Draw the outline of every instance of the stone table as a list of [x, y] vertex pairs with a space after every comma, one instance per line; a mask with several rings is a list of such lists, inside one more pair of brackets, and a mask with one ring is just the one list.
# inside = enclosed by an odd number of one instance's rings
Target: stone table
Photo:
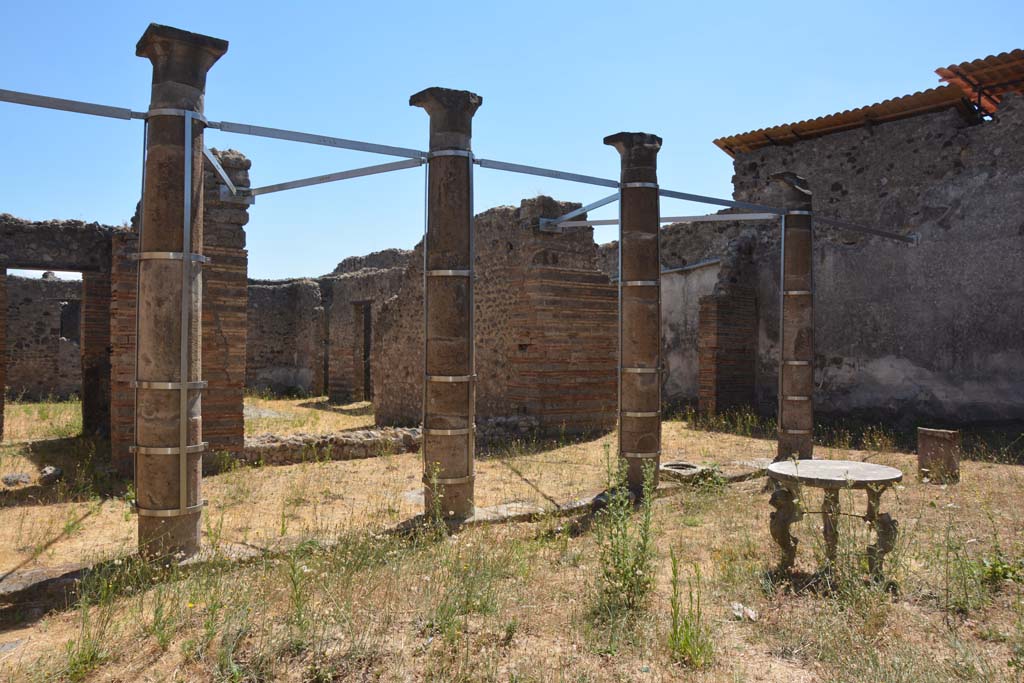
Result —
[[884, 555], [895, 547], [899, 523], [887, 513], [879, 514], [881, 494], [892, 485], [902, 480], [903, 472], [897, 468], [865, 462], [833, 460], [789, 460], [769, 464], [767, 475], [777, 484], [769, 503], [776, 509], [771, 514], [770, 528], [773, 538], [782, 550], [782, 568], [788, 569], [793, 566], [798, 540], [789, 533], [791, 524], [801, 519], [804, 513], [800, 488], [804, 486], [824, 489], [824, 499], [822, 509], [826, 557], [830, 565], [835, 561], [838, 536], [839, 492], [844, 489], [861, 489], [867, 492], [867, 511], [862, 517], [877, 533], [877, 541], [866, 549], [872, 576], [880, 577]]

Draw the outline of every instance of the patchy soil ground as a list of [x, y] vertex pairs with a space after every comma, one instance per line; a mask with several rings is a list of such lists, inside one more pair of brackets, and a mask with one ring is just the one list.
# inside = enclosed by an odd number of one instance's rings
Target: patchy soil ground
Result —
[[[859, 518], [843, 518], [840, 559], [833, 574], [813, 580], [822, 560], [820, 519], [812, 514], [793, 528], [801, 543], [795, 579], [771, 572], [778, 557], [767, 528], [769, 508], [762, 479], [727, 486], [714, 478], [653, 504], [647, 529], [642, 510], [623, 520], [546, 518], [532, 523], [469, 529], [450, 537], [432, 531], [402, 537], [382, 532], [422, 511], [420, 461], [416, 453], [361, 460], [232, 470], [204, 480], [206, 545], [214, 549], [246, 544], [264, 551], [244, 563], [218, 556], [196, 567], [158, 572], [132, 561], [136, 525], [115, 483], [103, 478], [102, 445], [73, 438], [75, 404], [18, 404], [8, 407], [8, 438], [0, 451], [0, 474], [37, 471], [44, 463], [63, 466], [66, 479], [55, 487], [23, 486], [0, 493], [0, 574], [90, 559], [102, 568], [83, 579], [78, 604], [42, 616], [31, 613], [0, 630], [0, 676], [8, 680], [187, 681], [341, 680], [523, 681], [1019, 681], [1024, 670], [1024, 507], [1016, 504], [1024, 479], [1020, 465], [966, 461], [961, 485], [941, 487], [915, 481], [913, 455], [897, 451], [881, 429], [866, 450], [819, 447], [815, 457], [866, 460], [899, 467], [909, 474], [903, 485], [883, 496], [883, 507], [901, 521], [901, 541], [889, 564], [890, 585], [865, 582], [863, 548], [872, 540]], [[613, 435], [580, 443], [517, 443], [492, 452], [477, 462], [477, 505], [525, 501], [549, 507], [605, 487]], [[366, 427], [373, 421], [367, 405], [331, 407], [319, 400], [247, 400], [247, 433], [325, 432]], [[774, 455], [772, 440], [691, 428], [684, 420], [664, 424], [664, 457], [714, 465]], [[609, 597], [625, 591], [622, 567], [654, 579], [628, 610]], [[863, 494], [843, 494], [844, 509], [863, 511]], [[672, 554], [679, 558], [673, 618]], [[644, 537], [651, 539], [648, 563], [638, 561]]]

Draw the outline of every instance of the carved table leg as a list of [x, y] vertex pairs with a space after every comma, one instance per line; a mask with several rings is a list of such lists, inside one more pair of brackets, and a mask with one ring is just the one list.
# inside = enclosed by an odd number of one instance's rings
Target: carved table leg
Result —
[[865, 518], [874, 529], [877, 537], [876, 542], [866, 548], [870, 575], [877, 580], [882, 578], [882, 568], [884, 556], [895, 548], [898, 534], [898, 522], [887, 513], [883, 514], [878, 514], [882, 489], [868, 489], [868, 506]]
[[830, 565], [835, 563], [837, 551], [838, 529], [838, 519], [840, 510], [839, 489], [825, 489], [823, 505], [823, 533], [825, 544], [826, 560]]
[[770, 531], [773, 538], [782, 550], [782, 556], [779, 569], [788, 570], [794, 565], [798, 539], [792, 536], [790, 532], [791, 525], [800, 518], [800, 514], [794, 493], [789, 488], [779, 487], [771, 494], [770, 505], [776, 510], [770, 514]]

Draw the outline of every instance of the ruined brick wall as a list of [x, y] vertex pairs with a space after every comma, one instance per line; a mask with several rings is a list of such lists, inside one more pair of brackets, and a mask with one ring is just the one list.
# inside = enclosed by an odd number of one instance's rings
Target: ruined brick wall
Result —
[[[13, 379], [18, 385], [10, 388], [30, 398], [64, 397], [74, 393], [82, 395], [83, 433], [105, 435], [109, 432], [110, 377], [109, 303], [110, 299], [111, 237], [115, 229], [101, 224], [72, 220], [31, 221], [0, 213], [0, 267], [72, 271], [82, 272], [82, 281], [54, 286], [74, 289], [74, 293], [60, 292], [58, 298], [67, 303], [61, 307], [60, 323], [54, 324], [53, 297], [43, 291], [23, 291], [14, 315], [27, 317], [24, 327], [15, 321], [22, 333], [11, 351], [18, 366]], [[40, 306], [34, 307], [27, 301], [36, 295], [43, 297]], [[6, 304], [0, 311], [7, 312]]]
[[[1024, 98], [1008, 95], [993, 121], [973, 125], [951, 110], [817, 138], [788, 146], [768, 147], [736, 157], [734, 180], [737, 198], [771, 204], [778, 201], [766, 178], [775, 171], [793, 170], [810, 180], [815, 212], [893, 231], [919, 233], [921, 242], [916, 248], [865, 234], [816, 229], [815, 282], [816, 412], [936, 418], [956, 422], [1020, 418], [1024, 397], [1024, 278], [1019, 275], [1024, 256], [1024, 230], [1018, 208], [1024, 201]], [[774, 411], [778, 321], [777, 305], [759, 308], [758, 399], [763, 411]], [[778, 295], [778, 241], [765, 239], [758, 245], [758, 298]]]
[[[212, 259], [203, 266], [203, 324], [202, 329], [203, 379], [209, 383], [203, 394], [203, 439], [209, 443], [208, 453], [224, 452], [240, 454], [244, 446], [243, 396], [245, 373], [247, 270], [244, 227], [248, 219], [245, 205], [223, 202], [219, 198], [219, 180], [207, 162], [205, 180], [203, 253]], [[131, 387], [135, 369], [137, 267], [131, 256], [138, 250], [138, 236], [132, 229], [114, 231], [111, 240], [110, 310], [111, 370], [111, 447], [113, 464], [123, 474], [130, 474], [132, 461], [129, 449], [134, 439], [134, 391]], [[235, 150], [213, 151], [236, 186], [247, 187], [250, 162]]]
[[333, 271], [327, 276], [344, 274], [367, 270], [386, 270], [394, 268], [406, 268], [413, 253], [409, 250], [392, 248], [383, 250], [362, 256], [354, 256], [343, 259]]
[[[210, 451], [241, 455], [244, 448], [244, 395], [246, 376], [248, 269], [245, 227], [249, 219], [247, 205], [220, 200], [221, 181], [208, 162], [204, 167], [205, 179], [203, 253], [211, 260], [203, 269], [202, 376], [208, 385], [202, 396], [203, 439], [210, 444]], [[252, 162], [235, 150], [212, 150], [236, 187], [249, 187], [249, 170]]]
[[133, 444], [134, 434], [134, 391], [131, 387], [135, 370], [137, 269], [131, 255], [138, 251], [138, 235], [128, 229], [114, 232], [111, 242], [111, 316], [110, 323], [111, 353], [110, 357], [111, 377], [110, 431], [112, 463], [121, 475], [131, 475], [132, 456], [129, 449]]
[[[403, 282], [412, 252], [401, 250], [389, 250], [382, 259], [374, 259], [376, 254], [344, 260], [341, 264], [396, 263], [401, 265], [383, 268], [369, 267], [345, 272], [339, 275], [321, 278], [319, 282], [324, 299], [327, 303], [327, 338], [328, 392], [331, 402], [342, 402], [364, 399], [363, 375], [358, 361], [362, 356], [363, 339], [362, 316], [357, 314], [354, 302], [370, 302], [370, 331], [376, 328], [383, 303], [398, 292]], [[371, 353], [373, 343], [371, 333]]]
[[283, 281], [250, 281], [248, 288], [247, 334], [245, 380], [246, 388], [283, 395], [320, 396], [324, 389], [324, 311], [320, 288], [314, 279]]
[[[542, 233], [536, 228], [538, 216], [553, 217], [579, 206], [542, 198], [523, 201], [520, 208], [498, 207], [476, 216], [475, 338], [477, 363], [477, 421], [526, 417], [546, 431], [575, 433], [614, 426], [615, 406], [615, 290], [597, 268], [597, 252], [590, 229], [568, 231], [563, 234]], [[418, 424], [421, 417], [423, 354], [422, 244], [417, 246], [398, 295], [383, 305], [374, 335], [373, 368], [377, 424]]]
[[[79, 327], [80, 306], [82, 298], [82, 282], [75, 280], [67, 280], [10, 276], [7, 280], [7, 299], [6, 314], [8, 327], [5, 349], [7, 364], [6, 387], [9, 395], [30, 400], [61, 399], [80, 394], [82, 386]], [[67, 319], [62, 330], [62, 316]], [[62, 336], [62, 331], [72, 337]]]
[[732, 409], [754, 405], [757, 316], [756, 292], [750, 287], [735, 287], [724, 293], [716, 293], [701, 298], [699, 302], [697, 348], [698, 391], [699, 409], [704, 413], [712, 414]]
[[[757, 336], [756, 325], [747, 331], [748, 339], [740, 344], [740, 330], [729, 321], [730, 335], [719, 335], [719, 311], [729, 311], [734, 307], [731, 299], [739, 274], [735, 261], [742, 250], [748, 262], [750, 247], [740, 250], [739, 244], [749, 244], [752, 235], [764, 230], [771, 231], [771, 226], [753, 227], [749, 223], [733, 222], [675, 224], [663, 227], [661, 234], [662, 337], [663, 401], [667, 404], [701, 404], [706, 408], [713, 406], [722, 409], [752, 402], [755, 378], [752, 373], [747, 379], [749, 387], [739, 391], [741, 358], [752, 355]], [[600, 268], [613, 279], [617, 279], [618, 242], [611, 242], [600, 246], [599, 260]], [[735, 303], [739, 310], [756, 305], [756, 293], [753, 301], [746, 301], [743, 293]], [[749, 267], [742, 274], [748, 280], [753, 276]], [[735, 321], [742, 319], [725, 316], [724, 320]], [[714, 295], [715, 303], [704, 300]], [[738, 398], [750, 394], [746, 401]]]
[[107, 436], [110, 432], [111, 406], [111, 308], [112, 297], [110, 272], [83, 272], [82, 281], [81, 329], [81, 357], [83, 433]]

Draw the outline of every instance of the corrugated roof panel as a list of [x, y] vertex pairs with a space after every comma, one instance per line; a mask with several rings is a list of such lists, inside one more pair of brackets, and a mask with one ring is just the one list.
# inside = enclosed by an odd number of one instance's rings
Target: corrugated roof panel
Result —
[[972, 111], [961, 89], [950, 84], [862, 107], [798, 122], [750, 131], [714, 140], [714, 144], [731, 156], [751, 151], [770, 145], [787, 144], [805, 139], [823, 136], [872, 124], [887, 122], [957, 106], [964, 114]]
[[1024, 92], [1024, 50], [1018, 49], [935, 70], [943, 81], [960, 88], [979, 108], [988, 113], [995, 112], [1002, 97], [1008, 92]]

